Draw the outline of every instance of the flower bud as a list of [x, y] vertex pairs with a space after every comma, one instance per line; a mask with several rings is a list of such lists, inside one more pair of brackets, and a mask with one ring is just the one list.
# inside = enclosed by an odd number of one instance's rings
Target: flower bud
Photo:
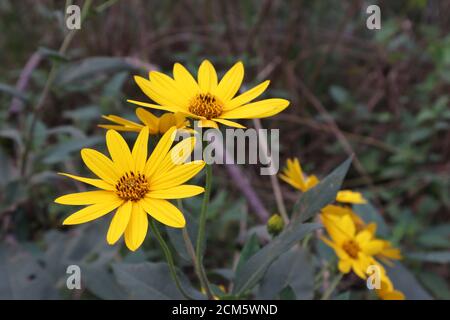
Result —
[[273, 236], [277, 236], [283, 230], [284, 226], [284, 222], [282, 218], [279, 214], [273, 214], [269, 219], [267, 223], [267, 229], [270, 235], [271, 234]]

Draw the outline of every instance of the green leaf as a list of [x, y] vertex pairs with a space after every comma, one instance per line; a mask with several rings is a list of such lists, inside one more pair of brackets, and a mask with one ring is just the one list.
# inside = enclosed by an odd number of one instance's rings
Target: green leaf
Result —
[[244, 265], [252, 255], [254, 255], [260, 248], [259, 241], [257, 236], [254, 232], [247, 240], [240, 254], [240, 257], [238, 263], [236, 267], [236, 272], [234, 273], [239, 273]]
[[233, 291], [234, 294], [241, 295], [254, 287], [263, 277], [265, 273], [272, 263], [282, 254], [291, 248], [296, 243], [306, 236], [306, 235], [320, 227], [320, 224], [310, 223], [298, 224], [291, 225], [284, 230], [281, 234], [255, 254], [249, 258], [247, 262], [240, 268], [239, 273], [236, 273]]
[[308, 253], [301, 249], [289, 251], [280, 256], [268, 269], [262, 281], [257, 297], [259, 299], [274, 299], [281, 293], [284, 288], [289, 287], [294, 294], [294, 297], [299, 300], [313, 299], [314, 281], [314, 272]]
[[63, 61], [65, 62], [69, 60], [68, 57], [56, 50], [51, 49], [44, 47], [39, 47], [38, 51], [41, 55], [56, 61]]
[[73, 110], [69, 110], [64, 112], [63, 115], [65, 118], [69, 118], [73, 121], [91, 121], [95, 119], [98, 120], [101, 116], [101, 114], [100, 107], [96, 105], [84, 105], [86, 106], [79, 107]]
[[[163, 263], [156, 263], [144, 262], [146, 263], [134, 264], [118, 263], [113, 265], [113, 270], [117, 280], [120, 285], [127, 290], [131, 299], [147, 299], [162, 300], [183, 299], [183, 297], [176, 287], [172, 278], [171, 277], [167, 264]], [[185, 290], [186, 290], [192, 295], [200, 299], [203, 297], [200, 293], [192, 288], [186, 278], [183, 275], [180, 280]]]
[[430, 272], [421, 272], [418, 277], [421, 282], [436, 298], [441, 299], [450, 300], [450, 290], [448, 285], [448, 281], [442, 277], [434, 273]]
[[296, 297], [294, 292], [290, 286], [287, 286], [281, 291], [279, 297], [280, 295], [280, 300], [296, 300]]
[[342, 104], [348, 101], [349, 99], [349, 95], [347, 90], [342, 87], [334, 85], [333, 84], [330, 88], [330, 94], [334, 101], [339, 104]]
[[9, 95], [20, 99], [24, 101], [28, 101], [29, 99], [28, 95], [24, 94], [26, 93], [21, 92], [14, 87], [6, 84], [0, 83], [0, 92], [2, 92]]
[[410, 271], [400, 263], [396, 262], [393, 266], [386, 266], [386, 270], [389, 277], [393, 283], [394, 287], [398, 290], [402, 291], [408, 300], [427, 300], [432, 299], [431, 295], [425, 290]]
[[33, 256], [26, 252], [22, 251], [14, 251], [3, 245], [0, 248], [0, 299], [56, 299], [59, 297], [49, 273], [39, 264]]
[[73, 63], [69, 64], [65, 67], [60, 69], [56, 77], [55, 82], [59, 86], [64, 86], [70, 83], [79, 82], [99, 75], [99, 74], [133, 70], [134, 68], [122, 58], [106, 57], [92, 57]]
[[111, 300], [127, 299], [125, 291], [117, 282], [113, 274], [105, 267], [93, 266], [89, 265], [82, 268], [82, 274], [87, 289], [100, 299]]
[[69, 157], [72, 152], [80, 151], [82, 148], [89, 147], [96, 145], [102, 141], [103, 141], [103, 138], [98, 136], [82, 139], [76, 138], [78, 139], [72, 139], [68, 141], [63, 141], [58, 144], [51, 149], [47, 154], [47, 155], [43, 160], [44, 163], [49, 164], [53, 164], [64, 160]]
[[340, 189], [345, 176], [351, 163], [351, 157], [345, 161], [330, 174], [320, 182], [317, 186], [302, 194], [299, 199], [294, 205], [293, 210], [293, 216], [299, 213], [300, 215], [300, 221], [305, 221], [311, 218], [319, 212], [324, 207], [334, 201], [337, 193]]
[[423, 252], [411, 253], [407, 254], [407, 258], [411, 259], [428, 262], [445, 264], [450, 262], [450, 251], [437, 251], [433, 252]]
[[[183, 237], [183, 233], [182, 229], [169, 227], [166, 227], [166, 232], [172, 245], [179, 256], [186, 261], [191, 262], [193, 261], [187, 251], [185, 242]], [[197, 220], [185, 209], [183, 209], [183, 213], [185, 217], [186, 223], [186, 227], [190, 238], [195, 249], [197, 236], [198, 226]]]
[[121, 89], [123, 85], [128, 77], [128, 72], [120, 72], [113, 76], [105, 85], [103, 90], [102, 95], [113, 99], [118, 97], [121, 92]]
[[0, 187], [6, 186], [8, 183], [19, 176], [19, 171], [17, 167], [15, 165], [15, 161], [12, 156], [9, 155], [4, 149], [0, 147], [0, 171], [2, 174], [2, 179], [0, 179]]
[[422, 246], [429, 248], [439, 248], [446, 249], [450, 247], [450, 224], [440, 224], [440, 225], [427, 228], [417, 239], [417, 242]]

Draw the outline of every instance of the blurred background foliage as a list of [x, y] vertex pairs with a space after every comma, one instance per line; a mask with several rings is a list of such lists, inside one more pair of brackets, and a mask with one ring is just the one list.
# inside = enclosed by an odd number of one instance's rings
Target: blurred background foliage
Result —
[[[180, 298], [175, 288], [168, 285], [170, 276], [157, 246], [150, 235], [138, 253], [127, 253], [122, 246], [109, 247], [105, 241], [107, 218], [100, 223], [72, 228], [62, 228], [61, 221], [73, 210], [53, 203], [55, 196], [86, 187], [55, 175], [60, 171], [85, 174], [78, 151], [85, 146], [104, 149], [103, 130], [97, 127], [102, 114], [118, 114], [134, 119], [134, 107], [126, 103], [127, 98], [146, 99], [133, 82], [132, 74], [144, 74], [155, 69], [170, 73], [173, 62], [180, 61], [193, 71], [204, 58], [210, 59], [222, 73], [237, 60], [244, 61], [246, 73], [245, 85], [249, 87], [265, 79], [271, 80], [268, 96], [286, 97], [292, 106], [278, 116], [263, 121], [265, 128], [280, 128], [282, 163], [288, 157], [299, 156], [305, 170], [324, 176], [351, 154], [355, 153], [354, 164], [343, 186], [362, 191], [373, 204], [361, 207], [358, 212], [370, 221], [376, 220], [395, 244], [400, 246], [410, 271], [398, 272], [418, 296], [449, 299], [450, 262], [450, 34], [450, 1], [407, 0], [403, 1], [283, 1], [279, 0], [207, 1], [203, 0], [141, 1], [93, 1], [78, 32], [70, 32], [65, 26], [63, 1], [0, 0], [0, 197], [0, 297], [55, 298]], [[239, 259], [246, 259], [264, 243], [265, 227], [249, 209], [238, 188], [223, 166], [215, 168], [214, 190], [208, 225], [209, 239], [205, 262], [215, 283], [225, 283], [232, 278]], [[297, 255], [288, 252], [271, 265], [255, 297], [266, 298], [314, 298], [320, 293], [324, 266], [319, 261], [319, 256], [332, 257], [323, 244], [317, 243], [313, 255], [304, 249]], [[276, 212], [270, 181], [254, 166], [244, 166], [245, 174], [269, 211]], [[350, 277], [340, 285], [338, 299], [369, 298], [362, 283]], [[82, 266], [84, 290], [73, 292], [65, 289], [66, 266], [73, 263]], [[178, 233], [168, 230], [166, 235], [179, 254], [176, 262], [189, 274], [193, 273]], [[381, 6], [382, 28], [378, 31], [367, 29], [365, 9], [370, 3]], [[286, 264], [297, 267], [304, 278], [287, 279], [279, 269]], [[197, 215], [201, 197], [183, 201], [187, 214]], [[289, 186], [282, 185], [285, 202], [291, 207], [298, 196]], [[284, 285], [276, 289], [270, 280], [277, 277]], [[149, 275], [140, 279], [134, 274]], [[160, 295], [152, 296], [155, 287]], [[159, 280], [150, 275], [161, 274]]]

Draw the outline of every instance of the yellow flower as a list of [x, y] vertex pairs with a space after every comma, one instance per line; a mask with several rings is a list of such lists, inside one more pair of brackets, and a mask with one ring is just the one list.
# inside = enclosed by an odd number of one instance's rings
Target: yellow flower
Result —
[[[278, 176], [293, 187], [303, 192], [305, 192], [316, 186], [319, 182], [319, 179], [315, 175], [307, 176], [303, 173], [298, 157], [293, 159], [287, 159], [287, 166], [283, 169], [283, 173]], [[343, 203], [362, 204], [367, 202], [361, 193], [348, 190], [342, 190], [337, 193], [336, 201]]]
[[142, 124], [137, 123], [114, 115], [103, 116], [103, 118], [114, 123], [113, 125], [105, 124], [98, 125], [99, 127], [121, 131], [125, 131], [140, 132], [145, 125], [149, 128], [149, 134], [153, 135], [160, 134], [164, 134], [167, 130], [173, 126], [179, 129], [185, 128], [188, 124], [188, 122], [183, 114], [179, 113], [166, 113], [159, 117], [155, 116], [150, 112], [142, 108], [136, 108], [136, 114]]
[[177, 62], [173, 68], [173, 78], [159, 72], [151, 71], [148, 79], [138, 76], [133, 77], [143, 92], [157, 104], [153, 104], [132, 100], [127, 100], [137, 105], [174, 112], [180, 112], [189, 117], [200, 120], [198, 126], [217, 128], [219, 123], [229, 126], [243, 128], [240, 124], [227, 119], [241, 119], [262, 118], [272, 116], [282, 111], [289, 105], [289, 101], [277, 98], [261, 100], [256, 102], [251, 102], [263, 93], [269, 85], [268, 80], [235, 97], [241, 86], [244, 75], [244, 68], [242, 62], [237, 63], [218, 81], [217, 74], [213, 66], [207, 59], [200, 64], [196, 81], [187, 69]]
[[145, 238], [148, 227], [148, 220], [147, 213], [153, 218], [166, 225], [176, 228], [181, 228], [185, 226], [185, 219], [182, 213], [166, 199], [174, 199], [190, 197], [200, 194], [205, 190], [201, 187], [183, 184], [197, 174], [206, 164], [202, 161], [196, 161], [184, 163], [192, 151], [195, 143], [194, 137], [183, 140], [171, 148], [176, 132], [176, 128], [172, 127], [164, 134], [148, 159], [147, 154], [149, 131], [148, 127], [144, 127], [139, 134], [132, 151], [119, 133], [113, 130], [108, 130], [106, 136], [106, 143], [112, 160], [96, 150], [90, 149], [82, 149], [81, 154], [83, 160], [86, 165], [99, 179], [81, 177], [68, 174], [64, 175], [96, 187], [102, 190], [83, 192], [65, 195], [55, 199], [56, 203], [68, 205], [89, 205], [74, 213], [64, 220], [63, 224], [68, 225], [79, 224], [91, 221], [117, 209], [112, 219], [107, 235], [107, 242], [111, 245], [115, 243], [125, 234], [125, 242], [128, 248], [133, 251], [139, 248]]
[[287, 163], [285, 168], [283, 169], [283, 173], [278, 176], [293, 187], [303, 192], [305, 192], [317, 185], [319, 183], [319, 179], [314, 175], [308, 176], [310, 177], [305, 176], [303, 172], [298, 158], [291, 159], [287, 159]]
[[353, 270], [361, 279], [366, 279], [367, 275], [366, 273], [367, 269], [370, 265], [378, 264], [373, 257], [382, 250], [383, 244], [380, 240], [374, 239], [372, 233], [367, 230], [357, 231], [354, 223], [350, 216], [346, 215], [337, 219], [331, 219], [326, 215], [321, 215], [321, 219], [331, 239], [322, 237], [322, 240], [334, 250], [339, 259], [338, 268], [342, 273], [347, 273]]

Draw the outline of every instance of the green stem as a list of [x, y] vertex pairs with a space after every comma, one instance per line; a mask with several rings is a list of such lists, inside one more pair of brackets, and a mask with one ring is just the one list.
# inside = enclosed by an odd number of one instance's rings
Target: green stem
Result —
[[198, 265], [203, 284], [206, 292], [209, 299], [213, 299], [213, 297], [206, 274], [203, 264], [203, 255], [204, 247], [206, 222], [207, 218], [207, 214], [211, 191], [212, 177], [212, 167], [210, 164], [206, 164], [206, 175], [205, 190], [199, 220], [198, 233], [196, 245], [196, 264]]
[[[200, 285], [202, 288], [206, 288], [208, 285], [207, 280], [206, 278], [206, 283], [205, 281], [205, 277], [203, 276], [202, 269], [198, 264], [196, 260], [196, 255], [194, 247], [188, 231], [186, 226], [182, 230], [182, 234], [186, 249], [192, 261], [196, 275], [199, 279]], [[177, 199], [177, 203], [178, 207], [182, 212], [183, 208], [183, 207], [181, 199]], [[210, 298], [209, 295], [208, 298]]]
[[154, 219], [149, 219], [150, 228], [155, 235], [163, 251], [168, 264], [171, 275], [178, 289], [181, 293], [186, 299], [193, 300], [194, 298], [189, 295], [183, 288], [181, 283], [178, 277], [173, 259], [171, 252], [167, 244], [163, 238], [153, 220]]
[[321, 299], [322, 300], [328, 300], [333, 292], [336, 288], [340, 282], [343, 276], [342, 272], [341, 274], [340, 272], [339, 275], [334, 278], [333, 281], [324, 293]]

